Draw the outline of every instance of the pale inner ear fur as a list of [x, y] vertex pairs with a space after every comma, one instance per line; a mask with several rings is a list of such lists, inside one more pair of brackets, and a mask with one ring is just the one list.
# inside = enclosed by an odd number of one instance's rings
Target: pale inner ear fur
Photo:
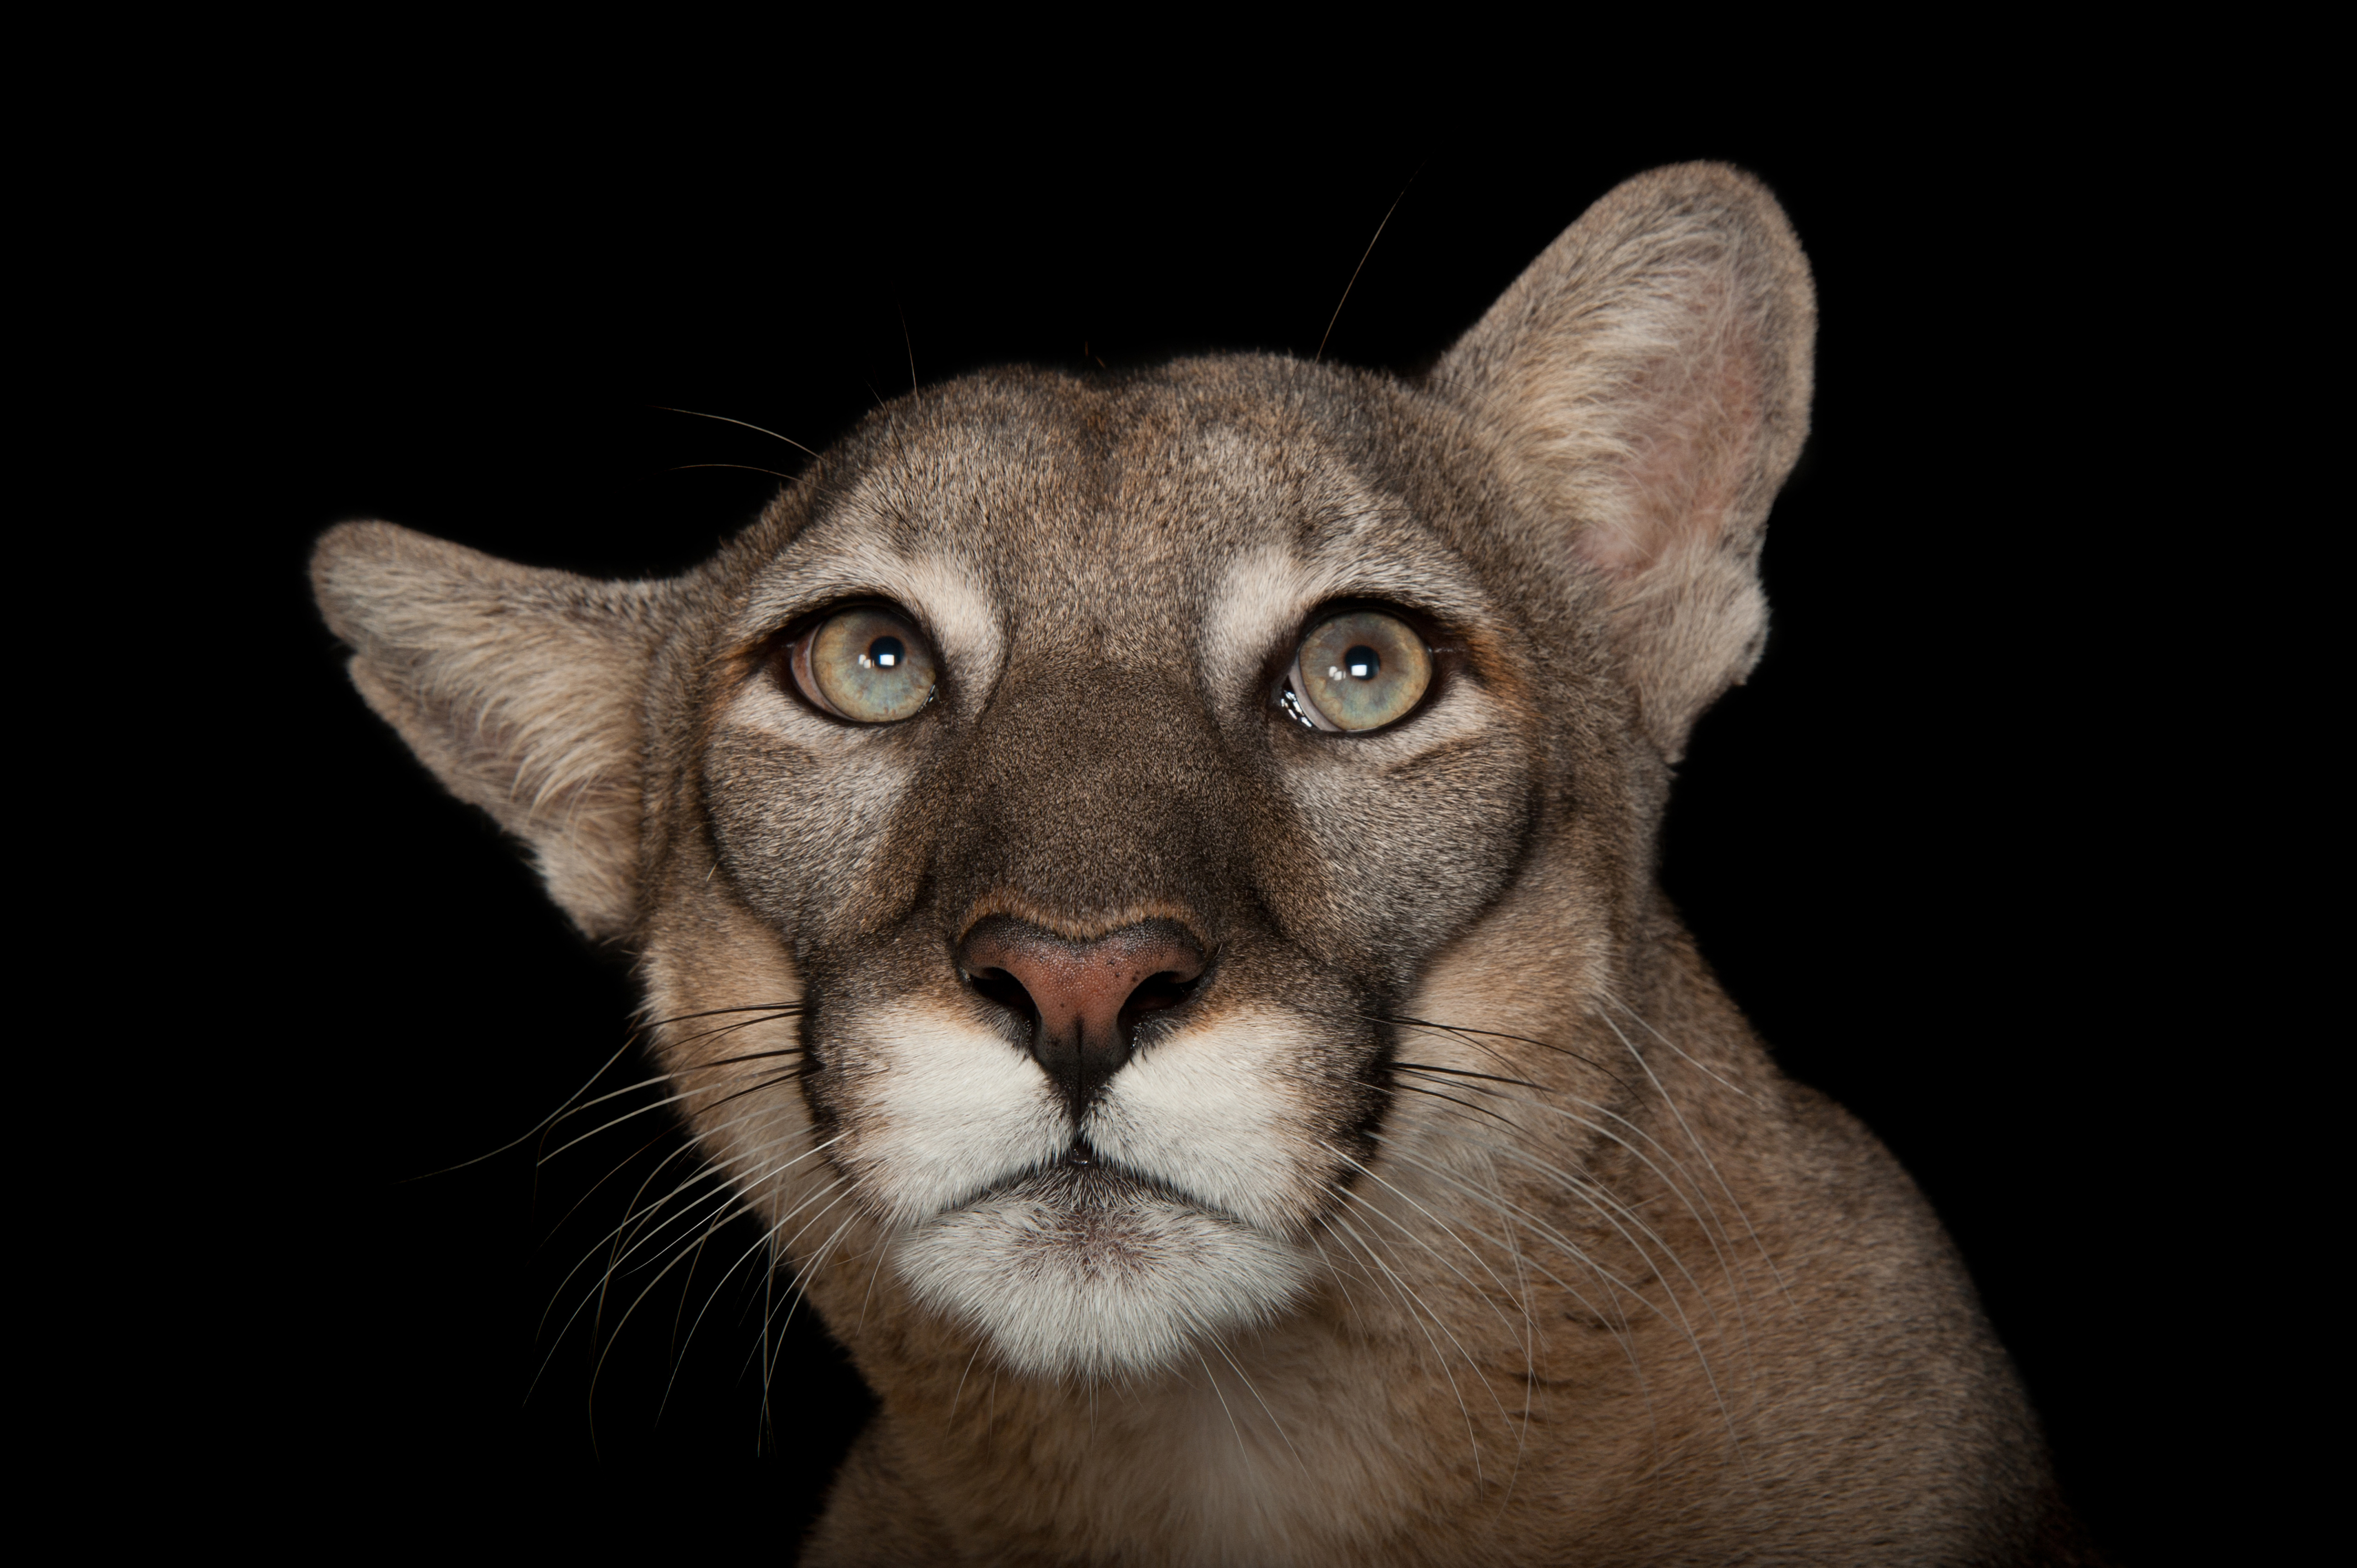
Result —
[[1757, 572], [1767, 513], [1807, 435], [1816, 306], [1807, 263], [1775, 199], [1755, 179], [1724, 165], [1693, 164], [1651, 171], [1612, 190], [1544, 252], [1437, 366], [1433, 382], [1501, 437], [1508, 478], [1583, 569], [1604, 579], [1614, 634], [1650, 739], [1675, 762], [1699, 714], [1753, 668], [1764, 646], [1768, 611]]
[[593, 940], [622, 935], [635, 917], [640, 811], [643, 693], [650, 661], [662, 634], [666, 584], [604, 582], [524, 567], [382, 521], [341, 524], [323, 536], [311, 562], [315, 595], [331, 630], [354, 650], [350, 671], [362, 696], [454, 794], [488, 811], [501, 827], [529, 843], [553, 899]]

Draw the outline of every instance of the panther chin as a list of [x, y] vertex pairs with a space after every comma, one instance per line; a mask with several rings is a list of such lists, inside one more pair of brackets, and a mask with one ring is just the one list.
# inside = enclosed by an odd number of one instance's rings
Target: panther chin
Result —
[[895, 1267], [921, 1303], [980, 1333], [1009, 1371], [1060, 1380], [1146, 1376], [1194, 1359], [1193, 1347], [1208, 1338], [1266, 1323], [1286, 1309], [1306, 1289], [1311, 1269], [1302, 1251], [1281, 1240], [1101, 1165], [1066, 1165], [1020, 1177], [919, 1225], [893, 1247]]

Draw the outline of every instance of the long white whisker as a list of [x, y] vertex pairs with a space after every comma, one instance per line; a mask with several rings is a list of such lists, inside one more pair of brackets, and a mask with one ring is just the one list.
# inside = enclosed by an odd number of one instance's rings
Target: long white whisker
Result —
[[[1587, 1108], [1617, 1122], [1654, 1149], [1691, 1186], [1707, 1215], [1696, 1214], [1707, 1233], [1727, 1234], [1701, 1183], [1669, 1147], [1663, 1145], [1651, 1133], [1609, 1106], [1575, 1095], [1564, 1095], [1571, 1103]], [[1643, 1162], [1693, 1210], [1694, 1201], [1639, 1148], [1608, 1128], [1590, 1122], [1544, 1100], [1522, 1097], [1481, 1084], [1460, 1086], [1510, 1103], [1528, 1105], [1569, 1119], [1615, 1142]], [[1413, 1073], [1427, 1069], [1402, 1065], [1394, 1070]], [[1439, 1030], [1440, 1026], [1420, 1026]]]
[[[797, 1133], [775, 1140], [722, 1161], [714, 1162], [693, 1172], [654, 1206], [659, 1208], [688, 1190], [700, 1181], [726, 1182], [725, 1173], [729, 1166], [758, 1157], [763, 1149], [791, 1141]], [[837, 1134], [790, 1160], [770, 1168], [748, 1183], [746, 1190], [749, 1192], [776, 1178], [807, 1159], [822, 1153], [844, 1135]], [[627, 1216], [623, 1221], [601, 1238], [557, 1285], [555, 1294], [561, 1294], [567, 1283], [605, 1247], [632, 1225], [632, 1219]], [[635, 1243], [623, 1256], [628, 1256], [644, 1243]], [[545, 1313], [541, 1326], [545, 1328]]]
[[[1784, 1294], [1788, 1305], [1796, 1312], [1799, 1310], [1797, 1303], [1793, 1299], [1772, 1256], [1769, 1252], [1752, 1223], [1715, 1165], [1696, 1136], [1686, 1125], [1683, 1114], [1679, 1112], [1674, 1104], [1671, 1103], [1670, 1108], [1690, 1141], [1694, 1143], [1697, 1152], [1710, 1169], [1713, 1176], [1718, 1182], [1722, 1191], [1726, 1193], [1731, 1205], [1744, 1223], [1760, 1254], [1762, 1261], [1766, 1263], [1781, 1292]], [[1686, 1055], [1633, 1010], [1628, 1007], [1625, 1003], [1620, 1003], [1616, 997], [1611, 999], [1657, 1038], [1661, 1039], [1674, 1051], [1683, 1057]], [[1637, 1051], [1634, 1046], [1622, 1035], [1621, 1041], [1645, 1068], [1649, 1078], [1653, 1077], [1650, 1065], [1645, 1063], [1641, 1053]], [[1664, 1102], [1669, 1102], [1670, 1099], [1665, 1090], [1662, 1090]], [[1662, 1090], [1659, 1081], [1656, 1078], [1654, 1081], [1657, 1090]], [[1620, 1034], [1616, 1026], [1615, 1031], [1616, 1035]], [[1690, 1057], [1685, 1058], [1690, 1061], [1694, 1059]], [[1697, 1068], [1702, 1065], [1696, 1062]], [[1736, 1086], [1728, 1085], [1730, 1089]]]
[[[817, 1189], [784, 1215], [773, 1225], [766, 1228], [761, 1235], [731, 1262], [691, 1326], [686, 1340], [683, 1342], [679, 1354], [683, 1357], [719, 1292], [728, 1279], [749, 1260], [766, 1247], [773, 1246], [777, 1233], [797, 1215], [831, 1193], [839, 1195], [805, 1223], [803, 1231], [798, 1231], [795, 1239], [807, 1230], [808, 1227], [842, 1200], [842, 1195], [847, 1193], [850, 1185], [848, 1177], [839, 1177]], [[765, 1313], [765, 1335], [768, 1319]]]
[[1199, 1336], [1201, 1341], [1211, 1344], [1236, 1372], [1245, 1390], [1260, 1406], [1270, 1421], [1273, 1428], [1307, 1476], [1308, 1467], [1293, 1444], [1282, 1423], [1275, 1415], [1241, 1365], [1228, 1350], [1215, 1333]]
[[[1606, 1126], [1544, 1101], [1490, 1090], [1505, 1102], [1519, 1104], [1562, 1117], [1616, 1144], [1645, 1165], [1683, 1205], [1695, 1221], [1728, 1283], [1747, 1342], [1749, 1346], [1749, 1301], [1727, 1256], [1717, 1243], [1724, 1230], [1715, 1230], [1710, 1221], [1717, 1217], [1703, 1194], [1703, 1208], [1697, 1209], [1694, 1200], [1640, 1149]], [[1517, 1147], [1512, 1157], [1529, 1168], [1541, 1171], [1569, 1187], [1590, 1189], [1610, 1197], [1614, 1208], [1664, 1251], [1702, 1297], [1715, 1322], [1717, 1317], [1717, 1308], [1669, 1243], [1632, 1207], [1615, 1197], [1600, 1183], [1591, 1178], [1585, 1180], [1562, 1170]], [[1577, 1103], [1586, 1104], [1623, 1123], [1659, 1149], [1660, 1145], [1647, 1134], [1608, 1108], [1594, 1106], [1593, 1102], [1568, 1096]], [[1479, 1147], [1492, 1148], [1458, 1132], [1448, 1135]], [[1675, 1169], [1694, 1179], [1666, 1150], [1663, 1152]]]
[[[686, 1347], [680, 1337], [680, 1326], [696, 1268], [708, 1242], [736, 1213], [724, 1209], [717, 1214], [694, 1243], [688, 1274], [683, 1282], [679, 1311], [675, 1313], [672, 1337], [672, 1365], [655, 1418], [659, 1425], [675, 1389], [678, 1376], [684, 1360]], [[725, 1285], [727, 1275], [724, 1274], [716, 1290]]]
[[1190, 1346], [1205, 1373], [1207, 1380], [1228, 1419], [1238, 1444], [1239, 1453], [1248, 1461], [1251, 1457], [1251, 1452], [1240, 1426], [1218, 1386], [1216, 1376], [1206, 1360], [1202, 1358], [1200, 1348], [1195, 1348], [1190, 1340]]
[[[1563, 1250], [1566, 1255], [1577, 1259], [1602, 1280], [1635, 1299], [1664, 1322], [1678, 1329], [1696, 1356], [1700, 1368], [1726, 1422], [1731, 1437], [1735, 1434], [1732, 1417], [1722, 1394], [1709, 1359], [1677, 1294], [1667, 1276], [1656, 1269], [1656, 1277], [1661, 1279], [1669, 1303], [1670, 1311], [1666, 1313], [1634, 1285], [1605, 1270], [1575, 1243], [1558, 1232], [1543, 1219], [1517, 1206], [1495, 1199], [1501, 1207], [1509, 1210], [1531, 1226], [1534, 1233], [1546, 1239]], [[1700, 1287], [1672, 1249], [1621, 1204], [1598, 1184], [1580, 1181], [1530, 1155], [1524, 1151], [1508, 1145], [1491, 1151], [1553, 1177], [1571, 1195], [1597, 1212], [1635, 1250], [1640, 1257], [1651, 1262], [1651, 1255], [1606, 1205], [1590, 1193], [1589, 1188], [1608, 1198], [1660, 1245], [1667, 1258], [1699, 1293]], [[1556, 1282], [1577, 1297], [1577, 1293], [1563, 1281]], [[1415, 1158], [1402, 1151], [1401, 1158]], [[1707, 1305], [1707, 1294], [1703, 1292]]]
[[[716, 1284], [690, 1327], [686, 1340], [683, 1342], [679, 1354], [683, 1359], [687, 1348], [692, 1342], [703, 1321], [729, 1278], [733, 1277], [740, 1267], [758, 1253], [770, 1238], [765, 1234], [760, 1240], [747, 1249], [733, 1262]], [[834, 1190], [833, 1184], [813, 1197], [823, 1197], [826, 1192]], [[766, 1292], [766, 1281], [774, 1271], [765, 1270], [763, 1273]], [[765, 1313], [765, 1332], [767, 1320]]]
[[[795, 1287], [784, 1318], [780, 1324], [777, 1355], [782, 1355], [784, 1342], [783, 1337], [806, 1295], [810, 1281], [825, 1262], [829, 1252], [839, 1240], [847, 1233], [860, 1217], [856, 1210], [845, 1218], [813, 1253], [811, 1267], [806, 1271], [797, 1271]], [[777, 1362], [773, 1357], [764, 1363], [764, 1389], [773, 1384]]]
[[[1570, 1239], [1501, 1195], [1473, 1186], [1442, 1165], [1420, 1158], [1392, 1139], [1376, 1136], [1393, 1156], [1415, 1165], [1496, 1212], [1511, 1230], [1512, 1220], [1520, 1219], [1573, 1260], [1617, 1289], [1642, 1298], [1636, 1286], [1613, 1275]], [[1513, 1251], [1519, 1268], [1524, 1266], [1524, 1255], [1508, 1240], [1491, 1236], [1473, 1226], [1471, 1233], [1494, 1246]], [[1533, 1262], [1555, 1284], [1569, 1293], [1590, 1311], [1599, 1310], [1573, 1286]], [[1448, 1134], [1485, 1154], [1501, 1152], [1491, 1146], [1454, 1134]], [[1638, 1247], [1639, 1256], [1651, 1262], [1650, 1256]]]
[[637, 1043], [638, 1036], [634, 1033], [599, 1068], [585, 1083], [546, 1117], [521, 1135], [486, 1153], [424, 1175], [403, 1179], [403, 1184], [425, 1179], [479, 1164], [522, 1144], [552, 1125], [565, 1115], [575, 1101], [590, 1088]]
[[[538, 1163], [544, 1165], [558, 1155], [611, 1128], [699, 1095], [714, 1093], [712, 1088], [685, 1089], [624, 1113], [576, 1136], [540, 1157]], [[719, 1098], [721, 1102], [789, 1081], [795, 1075], [790, 1071], [776, 1075], [760, 1082], [731, 1090]]]
[[665, 405], [648, 405], [658, 411], [675, 413], [689, 416], [734, 424], [776, 439], [815, 458], [820, 455], [800, 443], [769, 429], [738, 419]]
[[983, 1341], [977, 1337], [974, 1351], [970, 1354], [953, 1395], [948, 1419], [953, 1421], [963, 1391], [975, 1359], [981, 1352]]
[[1608, 992], [1603, 999], [1619, 1008], [1669, 1049], [1725, 1088], [1749, 1101], [1759, 1103], [1758, 1097], [1723, 1076], [1697, 1058], [1686, 1052], [1667, 1036], [1663, 1035], [1625, 1002]]
[[[1461, 1391], [1448, 1367], [1446, 1353], [1441, 1350], [1437, 1341], [1431, 1339], [1430, 1331], [1423, 1327], [1423, 1318], [1428, 1316], [1454, 1344], [1458, 1343], [1442, 1319], [1427, 1306], [1422, 1306], [1421, 1315], [1412, 1310], [1410, 1316], [1431, 1344], [1441, 1370], [1459, 1405], [1461, 1414], [1465, 1422], [1476, 1472], [1477, 1486], [1483, 1485], [1478, 1435]], [[1372, 1247], [1366, 1246], [1361, 1237], [1362, 1247], [1372, 1262], [1388, 1276], [1404, 1294], [1404, 1298], [1422, 1305], [1420, 1296], [1386, 1264], [1374, 1255]], [[1329, 1214], [1329, 1218], [1352, 1230], [1355, 1236], [1355, 1228], [1351, 1228], [1337, 1215]], [[1479, 1374], [1478, 1367], [1468, 1354], [1469, 1365]], [[1339, 1187], [1335, 1189], [1348, 1195], [1348, 1189]], [[1457, 1347], [1464, 1354], [1461, 1344]]]
[[[1695, 1220], [1728, 1283], [1749, 1346], [1748, 1300], [1733, 1267], [1719, 1245], [1719, 1236], [1727, 1234], [1702, 1187], [1673, 1152], [1662, 1146], [1652, 1135], [1611, 1109], [1573, 1095], [1566, 1097], [1620, 1123], [1660, 1152], [1670, 1165], [1694, 1186], [1693, 1197], [1642, 1150], [1607, 1126], [1545, 1101], [1480, 1086], [1477, 1090], [1507, 1103], [1522, 1105], [1559, 1116], [1613, 1142], [1644, 1165], [1682, 1204]], [[1675, 1260], [1675, 1251], [1626, 1205], [1620, 1206], [1624, 1212]], [[1680, 1261], [1679, 1267], [1699, 1292], [1699, 1285]], [[1715, 1319], [1717, 1310], [1704, 1292], [1705, 1300]]]
[[[1338, 1149], [1321, 1144], [1328, 1153], [1380, 1184], [1420, 1213], [1472, 1258], [1501, 1290], [1507, 1288], [1483, 1258], [1450, 1227], [1424, 1205], [1374, 1171]], [[1426, 1249], [1438, 1262], [1487, 1304], [1511, 1334], [1512, 1329], [1486, 1291], [1422, 1238], [1416, 1236], [1397, 1219], [1361, 1197], [1372, 1212], [1378, 1214]]]

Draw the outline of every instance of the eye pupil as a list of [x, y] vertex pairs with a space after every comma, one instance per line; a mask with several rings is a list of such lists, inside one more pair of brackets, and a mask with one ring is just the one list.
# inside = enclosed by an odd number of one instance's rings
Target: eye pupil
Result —
[[1336, 612], [1313, 624], [1300, 644], [1281, 704], [1288, 715], [1313, 727], [1337, 731], [1365, 731], [1383, 727], [1412, 713], [1430, 687], [1433, 672], [1431, 653], [1414, 627], [1394, 615], [1372, 608]]
[[825, 618], [791, 645], [789, 655], [790, 677], [802, 694], [828, 714], [861, 724], [888, 724], [912, 717], [925, 707], [932, 694], [938, 671], [934, 654], [904, 615], [890, 607], [860, 606], [843, 609]]

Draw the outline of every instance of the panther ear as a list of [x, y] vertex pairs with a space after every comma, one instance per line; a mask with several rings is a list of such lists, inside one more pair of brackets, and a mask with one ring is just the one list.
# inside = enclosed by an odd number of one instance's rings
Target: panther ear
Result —
[[1650, 737], [1674, 762], [1700, 713], [1753, 668], [1764, 646], [1768, 613], [1757, 569], [1767, 514], [1808, 433], [1816, 306], [1808, 265], [1782, 210], [1761, 183], [1727, 165], [1692, 164], [1655, 169], [1616, 187], [1552, 243], [1437, 367], [1434, 383], [1501, 436], [1508, 479], [1552, 536], [1535, 547], [1570, 550], [1578, 565], [1604, 579], [1617, 642]]
[[488, 811], [501, 827], [530, 844], [553, 899], [593, 939], [621, 935], [634, 918], [640, 836], [644, 695], [651, 660], [669, 625], [669, 584], [605, 582], [523, 567], [387, 523], [341, 524], [322, 537], [311, 561], [315, 596], [331, 630], [354, 650], [350, 672], [369, 706], [389, 722], [452, 793]]

